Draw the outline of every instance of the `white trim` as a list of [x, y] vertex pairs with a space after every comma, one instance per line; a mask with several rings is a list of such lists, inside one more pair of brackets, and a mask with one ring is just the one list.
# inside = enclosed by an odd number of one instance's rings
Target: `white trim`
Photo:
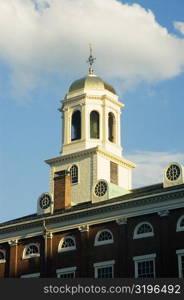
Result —
[[180, 216], [180, 217], [177, 222], [176, 231], [177, 232], [184, 231], [184, 226], [180, 226], [181, 221], [184, 219], [184, 215]]
[[182, 261], [181, 260], [183, 256], [184, 258], [184, 249], [178, 249], [180, 250], [176, 250], [176, 252], [178, 259], [178, 274], [179, 278], [184, 278], [184, 275], [182, 271]]
[[156, 253], [152, 253], [152, 254], [143, 255], [139, 256], [134, 256], [133, 259], [134, 261], [139, 260], [143, 260], [151, 258], [156, 258]]
[[[144, 221], [142, 222], [137, 224], [134, 230], [133, 239], [137, 239], [150, 237], [154, 236], [154, 233], [153, 226], [151, 225], [152, 224], [146, 221]], [[152, 231], [151, 232], [141, 233], [143, 234], [138, 234], [137, 232], [139, 229], [143, 224], [149, 225], [151, 227]]]
[[[76, 242], [74, 237], [72, 236], [66, 236], [62, 238], [61, 239], [58, 246], [58, 253], [65, 252], [73, 250], [76, 250]], [[72, 239], [75, 245], [73, 246], [62, 248], [62, 245], [65, 240], [69, 238]]]
[[[38, 257], [40, 257], [40, 246], [38, 244], [34, 243], [31, 243], [29, 244], [24, 247], [22, 259], [28, 259]], [[26, 254], [27, 249], [31, 246], [35, 246], [37, 247], [39, 252], [38, 253], [34, 253], [27, 255]]]
[[114, 265], [115, 264], [115, 260], [109, 260], [111, 261], [106, 261], [95, 263], [92, 265], [95, 267], [100, 267], [110, 265]]
[[[113, 235], [112, 231], [111, 231], [108, 229], [105, 229], [98, 231], [95, 237], [95, 241], [94, 246], [97, 246], [110, 244], [114, 243]], [[102, 241], [98, 241], [98, 239], [100, 235], [102, 232], [107, 232], [111, 234], [112, 238], [112, 239]]]
[[40, 277], [40, 273], [33, 273], [31, 274], [26, 274], [19, 276], [22, 278], [39, 278]]
[[6, 251], [4, 249], [0, 249], [0, 252], [2, 252], [4, 256], [4, 259], [0, 259], [0, 263], [5, 263], [6, 261]]
[[111, 267], [112, 267], [112, 278], [114, 278], [114, 268], [115, 260], [109, 260], [111, 261], [106, 261], [95, 263], [93, 265], [95, 270], [94, 271], [95, 278], [98, 278], [98, 270], [102, 268]]
[[151, 253], [153, 254], [150, 254], [138, 256], [133, 257], [135, 272], [135, 278], [138, 278], [138, 263], [146, 261], [153, 261], [153, 272], [154, 276], [153, 276], [155, 279], [155, 263], [156, 253]]
[[[118, 218], [123, 217], [129, 218], [151, 214], [158, 213], [162, 208], [166, 208], [170, 210], [174, 210], [178, 208], [184, 208], [184, 201], [181, 201], [181, 198], [177, 198], [177, 199], [165, 201], [165, 202], [160, 201], [159, 203], [153, 203], [145, 205], [140, 205], [135, 212], [135, 207], [126, 209], [124, 208], [118, 211], [118, 208], [115, 212], [113, 211], [106, 213], [98, 213], [96, 220], [93, 215], [92, 217], [86, 216], [85, 221], [83, 217], [83, 222], [75, 223], [74, 221], [75, 219], [64, 221], [59, 221], [53, 224], [53, 227], [47, 228], [53, 232], [51, 233], [61, 232], [72, 229], [77, 228], [85, 223], [89, 223], [89, 226], [103, 223], [107, 222], [114, 221]], [[24, 238], [28, 238], [43, 235], [43, 230], [41, 230], [41, 226], [34, 229], [34, 232], [30, 233], [30, 228], [26, 229], [28, 230], [23, 229], [17, 230], [19, 235], [12, 236], [10, 233], [1, 234], [1, 236], [6, 236], [0, 240], [0, 243], [4, 243], [9, 241], [11, 237], [11, 239], [18, 239], [16, 240], [22, 239], [22, 235]], [[3, 229], [25, 224], [32, 224], [36, 222], [41, 221], [40, 222], [45, 220], [45, 218], [38, 219], [32, 220], [27, 221], [4, 226], [0, 227], [0, 229]], [[105, 207], [117, 205], [123, 202], [118, 200], [118, 202], [105, 205]], [[78, 211], [75, 212], [65, 213], [61, 216], [74, 215], [80, 212]], [[54, 219], [61, 215], [55, 215], [46, 218], [47, 220]], [[130, 201], [136, 200], [148, 198], [148, 196], [143, 197], [139, 197], [134, 199]], [[82, 211], [88, 211], [92, 210], [95, 208], [89, 208]], [[168, 194], [169, 192], [161, 193], [155, 195], [159, 196], [161, 194]], [[102, 205], [97, 207], [102, 208]], [[123, 201], [126, 203], [127, 201]], [[176, 190], [179, 191], [181, 190]]]
[[176, 250], [176, 254], [184, 254], [184, 249], [178, 249], [180, 250]]
[[77, 268], [76, 266], [74, 267], [70, 267], [58, 269], [56, 269], [56, 273], [58, 278], [60, 278], [61, 273], [62, 275], [70, 273], [74, 273], [74, 278], [75, 276], [75, 272]]

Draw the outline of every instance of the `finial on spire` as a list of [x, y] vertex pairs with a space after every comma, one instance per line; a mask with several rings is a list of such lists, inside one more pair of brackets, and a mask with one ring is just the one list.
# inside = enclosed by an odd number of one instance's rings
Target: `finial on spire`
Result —
[[93, 57], [92, 52], [92, 46], [90, 42], [89, 46], [90, 54], [88, 59], [87, 62], [88, 63], [90, 64], [89, 71], [89, 75], [93, 75], [93, 70], [92, 65], [96, 59], [97, 58]]

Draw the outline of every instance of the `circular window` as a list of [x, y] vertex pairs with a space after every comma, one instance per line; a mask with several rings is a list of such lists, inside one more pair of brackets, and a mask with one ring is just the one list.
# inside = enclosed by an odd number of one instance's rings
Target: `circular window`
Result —
[[176, 165], [172, 164], [174, 165], [172, 165], [167, 169], [166, 173], [167, 179], [170, 179], [168, 180], [173, 181], [179, 178], [180, 174], [180, 168]]
[[46, 209], [50, 206], [51, 202], [51, 196], [48, 194], [42, 194], [39, 199], [40, 206], [42, 209]]
[[107, 186], [106, 182], [102, 181], [100, 181], [96, 184], [95, 189], [95, 195], [99, 197], [104, 196], [107, 190]]

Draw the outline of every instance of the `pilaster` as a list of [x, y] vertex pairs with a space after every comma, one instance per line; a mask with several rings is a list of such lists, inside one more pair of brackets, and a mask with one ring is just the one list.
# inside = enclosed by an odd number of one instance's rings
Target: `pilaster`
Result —
[[9, 258], [9, 277], [13, 278], [16, 277], [17, 277], [17, 270], [18, 264], [17, 266], [18, 250], [18, 240], [10, 240], [8, 243], [10, 247]]
[[[168, 274], [170, 274], [169, 270], [170, 266], [169, 249], [169, 230], [168, 226], [169, 210], [163, 210], [159, 212], [158, 213], [158, 214], [160, 218], [160, 274], [157, 275], [160, 277], [168, 277]], [[167, 252], [167, 256], [166, 254]]]
[[123, 217], [116, 219], [116, 223], [118, 224], [118, 248], [118, 277], [121, 278], [126, 278], [128, 277], [128, 273], [127, 256], [128, 243], [127, 232], [127, 218]]
[[80, 277], [87, 278], [85, 277], [89, 277], [89, 225], [85, 224], [83, 225], [78, 227], [79, 230], [81, 234], [81, 264]]

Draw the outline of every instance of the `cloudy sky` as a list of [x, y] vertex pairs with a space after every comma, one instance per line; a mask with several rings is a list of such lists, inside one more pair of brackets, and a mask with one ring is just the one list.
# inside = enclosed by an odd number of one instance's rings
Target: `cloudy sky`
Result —
[[96, 74], [112, 84], [115, 88], [125, 106], [122, 116], [122, 137], [123, 155], [138, 164], [133, 176], [133, 187], [142, 186], [157, 183], [162, 181], [163, 168], [171, 161], [184, 162], [183, 116], [184, 104], [184, 0], [121, 0], [0, 0], [0, 155], [0, 203], [1, 207], [0, 222], [36, 212], [37, 197], [43, 192], [48, 191], [48, 182], [49, 170], [44, 160], [58, 155], [61, 147], [61, 123], [60, 116], [57, 110], [71, 82], [87, 74], [87, 66], [86, 61], [89, 55], [88, 44], [92, 42], [96, 59], [94, 68]]

